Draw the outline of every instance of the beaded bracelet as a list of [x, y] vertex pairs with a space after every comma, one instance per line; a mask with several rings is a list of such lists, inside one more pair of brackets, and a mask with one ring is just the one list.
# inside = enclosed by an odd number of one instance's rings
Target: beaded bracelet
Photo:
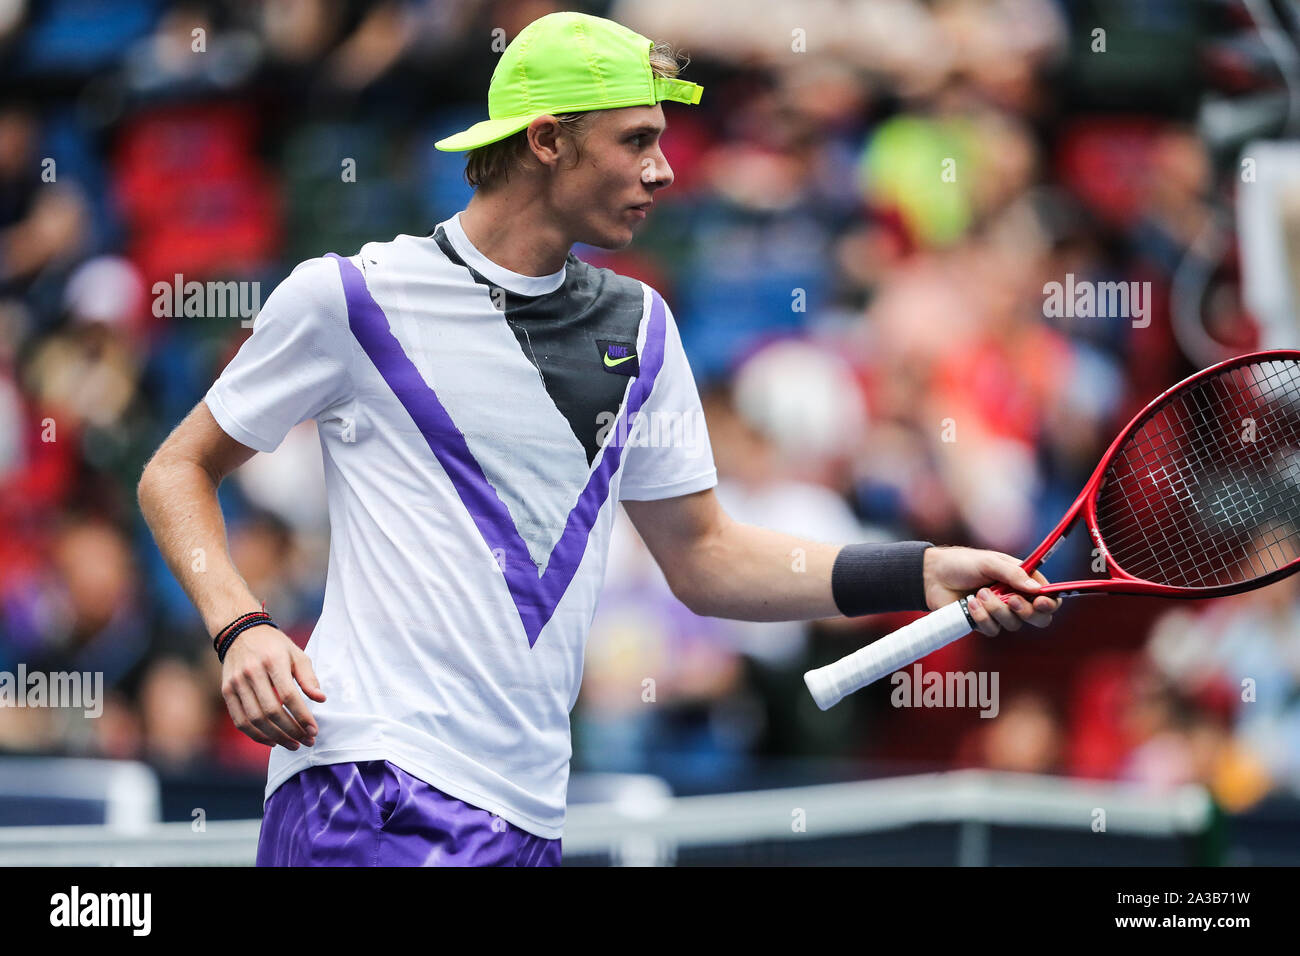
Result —
[[221, 630], [213, 639], [214, 649], [217, 653], [220, 661], [224, 664], [224, 659], [229, 648], [240, 634], [253, 627], [267, 625], [274, 627], [274, 623], [269, 614], [263, 610], [242, 615]]
[[214, 651], [218, 651], [222, 639], [226, 632], [247, 620], [265, 615], [264, 609], [254, 612], [249, 612], [242, 615], [234, 621], [221, 629], [213, 640]]

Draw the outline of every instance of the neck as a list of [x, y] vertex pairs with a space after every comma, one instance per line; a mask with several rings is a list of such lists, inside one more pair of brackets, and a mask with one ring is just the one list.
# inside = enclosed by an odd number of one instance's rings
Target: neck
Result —
[[573, 242], [551, 212], [545, 208], [541, 198], [535, 190], [524, 196], [517, 190], [502, 188], [489, 195], [478, 189], [459, 218], [466, 236], [479, 252], [497, 265], [521, 275], [533, 277], [550, 275], [563, 268]]

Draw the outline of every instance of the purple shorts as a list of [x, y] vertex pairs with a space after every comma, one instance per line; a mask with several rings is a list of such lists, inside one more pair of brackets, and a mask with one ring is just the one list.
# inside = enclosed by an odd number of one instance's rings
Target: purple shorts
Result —
[[561, 840], [531, 834], [493, 814], [452, 797], [384, 760], [312, 766], [281, 783], [266, 803], [256, 858], [257, 866], [559, 866], [561, 859]]

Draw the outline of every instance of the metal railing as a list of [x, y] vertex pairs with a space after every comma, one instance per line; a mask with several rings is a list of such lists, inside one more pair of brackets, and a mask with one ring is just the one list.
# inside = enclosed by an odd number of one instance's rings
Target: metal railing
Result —
[[[1192, 785], [1162, 795], [1127, 785], [984, 771], [960, 771], [835, 784], [676, 798], [644, 777], [634, 786], [619, 788], [613, 801], [570, 806], [563, 839], [564, 857], [600, 857], [626, 865], [672, 865], [681, 851], [693, 848], [835, 839], [929, 824], [956, 824], [960, 833], [954, 863], [979, 866], [989, 862], [988, 835], [992, 826], [1079, 833], [1098, 832], [1099, 822], [1106, 833], [1149, 838], [1180, 838], [1201, 834], [1209, 827], [1213, 808], [1205, 789]], [[254, 862], [260, 820], [160, 823], [128, 831], [106, 826], [0, 827], [0, 865], [250, 865]]]

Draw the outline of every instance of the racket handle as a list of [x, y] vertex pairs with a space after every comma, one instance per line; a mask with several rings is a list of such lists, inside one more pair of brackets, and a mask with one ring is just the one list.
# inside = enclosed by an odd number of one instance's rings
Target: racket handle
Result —
[[804, 676], [806, 685], [821, 710], [827, 710], [849, 694], [915, 661], [965, 635], [973, 629], [963, 605], [964, 598], [927, 615], [852, 653], [831, 664], [806, 672]]

